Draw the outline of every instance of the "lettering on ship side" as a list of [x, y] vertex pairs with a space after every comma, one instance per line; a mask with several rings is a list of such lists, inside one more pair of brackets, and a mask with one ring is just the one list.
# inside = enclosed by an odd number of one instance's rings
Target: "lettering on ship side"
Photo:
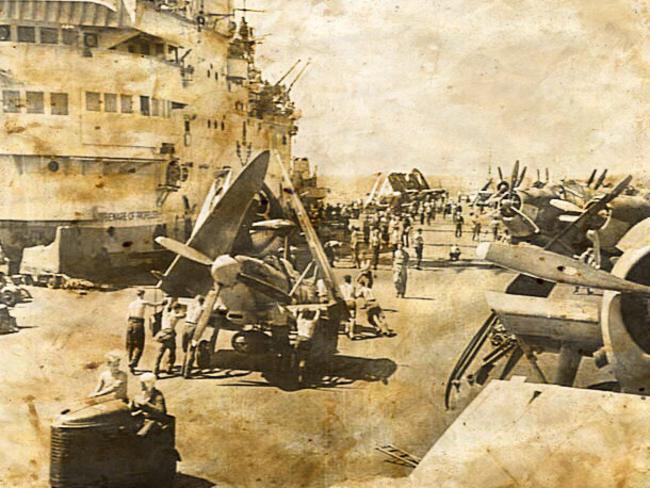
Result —
[[160, 212], [155, 210], [151, 211], [143, 211], [121, 212], [97, 212], [97, 219], [103, 221], [120, 221], [143, 220], [154, 220], [160, 218]]

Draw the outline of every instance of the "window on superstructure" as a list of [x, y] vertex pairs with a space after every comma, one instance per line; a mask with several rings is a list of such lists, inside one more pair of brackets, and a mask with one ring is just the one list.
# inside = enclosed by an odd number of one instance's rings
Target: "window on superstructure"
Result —
[[86, 92], [86, 110], [91, 111], [101, 111], [101, 94], [96, 92]]
[[45, 44], [58, 44], [58, 30], [53, 28], [40, 28], [39, 33], [40, 31], [40, 43]]
[[83, 41], [84, 47], [89, 48], [94, 48], [98, 47], [98, 36], [96, 33], [90, 32], [85, 32], [83, 35]]
[[50, 93], [51, 113], [53, 115], [68, 115], [68, 95], [65, 93]]
[[76, 30], [72, 29], [63, 29], [62, 32], [62, 40], [63, 44], [72, 46], [77, 45], [78, 39], [78, 33]]
[[120, 101], [121, 113], [133, 113], [133, 103], [132, 96], [128, 95], [121, 94], [120, 97]]
[[18, 42], [33, 43], [36, 41], [36, 32], [35, 27], [29, 26], [17, 26], [17, 36]]
[[150, 97], [146, 96], [140, 96], [140, 111], [142, 115], [149, 116], [151, 111], [150, 110]]
[[154, 116], [159, 116], [161, 115], [160, 110], [160, 100], [158, 99], [152, 98], [151, 101], [151, 115]]
[[26, 91], [26, 105], [27, 113], [38, 114], [44, 113], [44, 96], [43, 92]]
[[140, 44], [140, 53], [143, 55], [150, 55], [150, 46], [148, 43], [144, 42]]
[[11, 26], [9, 25], [0, 25], [0, 41], [10, 41], [11, 39]]
[[164, 44], [158, 43], [156, 44], [155, 45], [155, 52], [156, 56], [164, 56], [165, 53]]
[[117, 112], [117, 95], [112, 93], [105, 93], [104, 96], [104, 111], [113, 113]]
[[16, 90], [3, 90], [2, 94], [3, 96], [3, 111], [6, 113], [20, 113], [20, 92]]

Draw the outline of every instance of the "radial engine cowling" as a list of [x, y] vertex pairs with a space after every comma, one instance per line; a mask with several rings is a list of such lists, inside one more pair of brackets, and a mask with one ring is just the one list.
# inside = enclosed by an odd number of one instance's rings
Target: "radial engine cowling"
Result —
[[[650, 391], [650, 297], [610, 291], [606, 291], [603, 297], [601, 313], [601, 326], [607, 359], [610, 364], [623, 392], [641, 394], [645, 394]], [[613, 275], [650, 286], [650, 244], [627, 251], [617, 262], [612, 271]]]

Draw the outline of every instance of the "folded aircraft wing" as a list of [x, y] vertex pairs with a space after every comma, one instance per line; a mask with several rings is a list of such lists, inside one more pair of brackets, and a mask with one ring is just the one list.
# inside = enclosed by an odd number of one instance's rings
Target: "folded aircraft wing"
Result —
[[[246, 213], [256, 193], [262, 189], [269, 162], [269, 151], [264, 151], [242, 170], [225, 192], [215, 195], [212, 191], [207, 197], [200, 213], [202, 217], [185, 244], [213, 260], [219, 256], [230, 252]], [[209, 267], [177, 255], [161, 278], [158, 286], [167, 294], [178, 297], [205, 293], [213, 286]]]

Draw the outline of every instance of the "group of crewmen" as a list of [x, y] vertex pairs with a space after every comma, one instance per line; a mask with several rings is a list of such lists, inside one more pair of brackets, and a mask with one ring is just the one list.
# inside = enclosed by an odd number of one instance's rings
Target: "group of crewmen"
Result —
[[[398, 296], [403, 297], [405, 292], [408, 265], [411, 257], [406, 249], [412, 246], [415, 256], [414, 269], [421, 269], [424, 245], [421, 225], [431, 225], [439, 213], [443, 220], [450, 219], [453, 224], [453, 230], [456, 241], [451, 244], [449, 255], [450, 261], [458, 261], [462, 253], [457, 239], [462, 238], [464, 229], [466, 223], [462, 203], [452, 200], [436, 199], [432, 197], [419, 201], [413, 202], [399, 209], [390, 208], [382, 209], [367, 209], [360, 216], [360, 226], [350, 225], [349, 238], [352, 262], [356, 268], [360, 267], [365, 254], [370, 259], [373, 269], [377, 269], [382, 251], [388, 249], [392, 255], [393, 278]], [[469, 213], [472, 235], [472, 241], [479, 242], [484, 231], [484, 222], [483, 209], [474, 209]], [[509, 236], [506, 228], [502, 233], [500, 219], [495, 214], [489, 222], [489, 231], [494, 240], [507, 240]]]
[[[138, 432], [140, 436], [147, 436], [154, 430], [166, 428], [168, 419], [164, 395], [156, 387], [156, 382], [159, 377], [163, 357], [167, 354], [167, 374], [173, 374], [176, 360], [176, 345], [177, 339], [176, 328], [181, 320], [185, 321], [181, 344], [185, 355], [181, 372], [186, 377], [190, 376], [193, 365], [196, 346], [195, 333], [199, 319], [204, 312], [204, 296], [197, 295], [186, 312], [183, 307], [177, 300], [169, 298], [156, 302], [146, 300], [144, 289], [137, 289], [135, 300], [129, 304], [126, 337], [126, 356], [130, 372], [134, 375], [139, 374], [140, 392], [129, 401], [127, 394], [128, 374], [121, 369], [121, 353], [113, 351], [106, 354], [106, 368], [100, 373], [96, 389], [88, 396], [93, 399], [114, 398], [128, 403], [135, 414], [142, 416], [142, 424]], [[151, 335], [158, 345], [158, 350], [152, 372], [147, 371], [139, 373], [138, 366], [144, 351], [146, 331], [145, 320], [147, 307], [154, 309], [153, 319], [151, 323]]]
[[167, 298], [159, 302], [146, 301], [143, 288], [136, 291], [136, 299], [128, 305], [128, 319], [126, 339], [126, 351], [131, 373], [135, 374], [144, 350], [145, 342], [145, 320], [146, 310], [149, 306], [155, 310], [151, 324], [151, 335], [158, 344], [158, 350], [153, 369], [154, 377], [159, 378], [162, 360], [167, 354], [167, 366], [166, 371], [168, 375], [173, 375], [176, 361], [177, 339], [177, 327], [182, 320], [185, 324], [182, 334], [181, 346], [184, 354], [181, 372], [183, 376], [187, 378], [191, 376], [196, 352], [197, 340], [194, 336], [200, 319], [203, 313], [210, 313], [205, 310], [205, 298], [201, 295], [197, 295], [187, 309], [174, 298]]
[[[160, 378], [161, 368], [169, 377], [175, 374], [177, 342], [177, 329], [181, 321], [185, 321], [181, 339], [183, 357], [180, 373], [185, 378], [191, 378], [198, 347], [209, 318], [202, 315], [213, 313], [205, 307], [205, 297], [197, 294], [187, 309], [174, 298], [167, 298], [159, 302], [145, 300], [144, 290], [139, 289], [135, 300], [129, 304], [126, 340], [126, 352], [131, 373], [138, 374], [138, 368], [145, 344], [145, 316], [147, 308], [158, 309], [162, 306], [162, 311], [153, 314], [151, 334], [158, 348], [151, 374], [156, 378]], [[273, 329], [279, 337], [288, 337], [289, 324], [294, 322], [297, 336], [290, 354], [286, 354], [284, 344], [276, 344], [278, 350], [282, 350], [291, 366], [297, 366], [301, 363], [304, 370], [305, 357], [309, 355], [312, 340], [321, 319], [319, 310], [305, 310], [295, 313], [277, 303], [275, 307], [268, 315], [272, 317]], [[323, 280], [319, 279], [314, 286], [314, 294], [322, 305], [327, 302], [328, 292]], [[220, 327], [214, 325], [210, 344], [212, 350], [214, 348]], [[224, 320], [225, 314], [216, 313], [214, 318]], [[167, 355], [166, 369], [160, 366]], [[278, 333], [286, 328], [287, 333]], [[203, 326], [199, 327], [200, 321]]]

